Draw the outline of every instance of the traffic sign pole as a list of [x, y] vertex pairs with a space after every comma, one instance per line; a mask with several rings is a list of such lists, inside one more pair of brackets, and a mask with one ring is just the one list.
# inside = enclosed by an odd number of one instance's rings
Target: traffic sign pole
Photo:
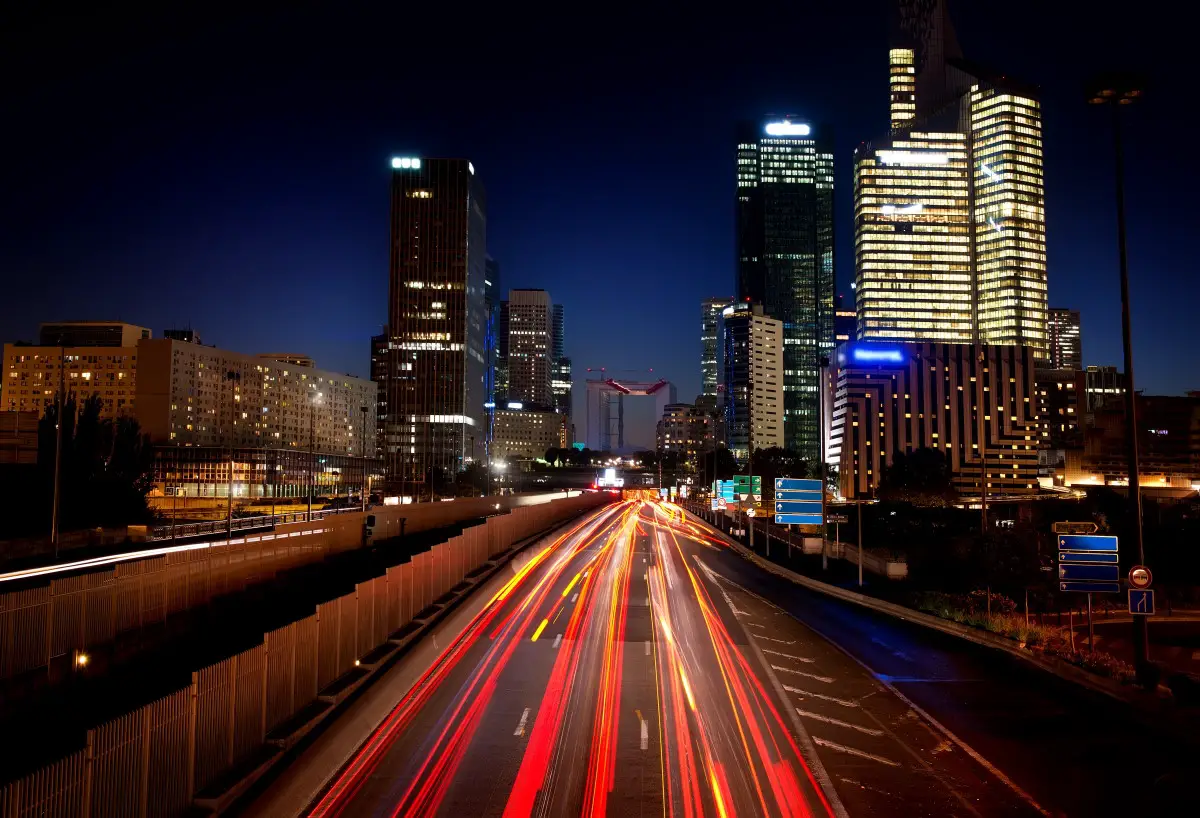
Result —
[[1093, 615], [1093, 606], [1092, 593], [1088, 591], [1087, 598], [1088, 628], [1089, 642], [1089, 652], [1095, 654]]

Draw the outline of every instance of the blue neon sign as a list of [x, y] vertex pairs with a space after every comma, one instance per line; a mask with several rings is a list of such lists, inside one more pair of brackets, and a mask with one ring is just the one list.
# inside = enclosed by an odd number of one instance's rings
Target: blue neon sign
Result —
[[852, 352], [854, 360], [862, 362], [894, 362], [898, 363], [903, 362], [904, 359], [902, 351], [898, 349], [878, 349], [862, 347], [855, 347]]

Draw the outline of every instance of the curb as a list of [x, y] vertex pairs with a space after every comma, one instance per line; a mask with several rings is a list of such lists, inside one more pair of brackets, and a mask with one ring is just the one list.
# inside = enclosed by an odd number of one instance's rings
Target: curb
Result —
[[1006, 638], [898, 605], [837, 587], [793, 572], [759, 556], [694, 513], [685, 509], [686, 513], [718, 535], [742, 557], [771, 573], [813, 591], [889, 615], [901, 620], [964, 639], [978, 645], [1005, 652], [1051, 674], [1132, 706], [1145, 715], [1159, 717], [1167, 715], [1179, 717], [1168, 705], [1169, 699], [1159, 695], [1152, 695], [1109, 679], [1097, 676], [1062, 660], [1038, 655]]

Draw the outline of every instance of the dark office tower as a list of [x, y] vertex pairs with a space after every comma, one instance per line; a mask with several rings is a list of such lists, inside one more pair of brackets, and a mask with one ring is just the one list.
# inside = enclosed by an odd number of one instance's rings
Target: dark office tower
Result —
[[758, 123], [744, 123], [740, 129], [737, 150], [738, 301], [762, 304], [764, 315], [782, 321], [784, 337], [784, 437], [787, 445], [815, 462], [818, 455], [819, 360], [832, 354], [833, 339], [834, 230], [833, 225], [833, 156], [829, 135], [790, 117], [774, 117]]
[[568, 431], [572, 428], [570, 419], [572, 411], [572, 361], [565, 353], [565, 318], [563, 304], [554, 304], [552, 308], [552, 328], [551, 347], [553, 404], [556, 411], [568, 417]]
[[1080, 311], [1058, 308], [1052, 308], [1048, 310], [1049, 368], [1053, 369], [1082, 370], [1081, 329]]
[[494, 403], [497, 393], [497, 369], [499, 362], [499, 343], [498, 328], [501, 299], [501, 289], [500, 270], [498, 262], [489, 256], [486, 260], [485, 274], [484, 307], [486, 318], [485, 343], [485, 369], [484, 392], [487, 403]]
[[554, 304], [552, 307], [552, 347], [551, 354], [552, 360], [557, 360], [565, 355], [564, 322], [564, 307], [560, 304]]
[[702, 395], [717, 396], [720, 382], [722, 349], [721, 332], [723, 311], [735, 301], [729, 297], [715, 297], [702, 300], [701, 313], [701, 357]]
[[[375, 441], [376, 445], [375, 457], [381, 460], [387, 445], [387, 435], [389, 428], [387, 411], [389, 367], [390, 363], [388, 330], [385, 326], [382, 333], [371, 338], [370, 378], [376, 383], [376, 409], [375, 413], [376, 425]], [[395, 427], [390, 427], [391, 431], [396, 432]]]
[[429, 498], [452, 487], [456, 472], [482, 458], [485, 439], [484, 384], [486, 329], [486, 198], [472, 164], [465, 159], [393, 158], [389, 319], [390, 347], [387, 447], [385, 459], [389, 488], [401, 495]]
[[[909, 53], [909, 64], [915, 68], [916, 89], [915, 114], [917, 118], [922, 118], [937, 110], [964, 92], [962, 79], [953, 68], [953, 62], [963, 57], [944, 0], [896, 0], [893, 10], [891, 40]], [[902, 56], [902, 49], [893, 51], [893, 66], [897, 65], [896, 58]], [[896, 100], [893, 94], [893, 113]]]

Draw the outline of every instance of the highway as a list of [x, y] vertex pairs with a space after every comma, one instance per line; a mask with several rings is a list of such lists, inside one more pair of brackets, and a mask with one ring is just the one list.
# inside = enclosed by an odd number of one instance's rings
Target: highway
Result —
[[[1018, 815], [1102, 814], [1108, 791], [1140, 778], [1150, 767], [1122, 777], [1122, 758], [1081, 745], [1066, 753], [1059, 728], [1137, 736], [1133, 723], [1118, 721], [1073, 687], [992, 665], [962, 649], [883, 625], [832, 600], [824, 601], [760, 570], [674, 506], [627, 501], [588, 516], [576, 526], [521, 553], [444, 632], [456, 638], [427, 637], [327, 731], [318, 737], [241, 811], [249, 815], [469, 816]], [[831, 615], [845, 623], [830, 639]]]

